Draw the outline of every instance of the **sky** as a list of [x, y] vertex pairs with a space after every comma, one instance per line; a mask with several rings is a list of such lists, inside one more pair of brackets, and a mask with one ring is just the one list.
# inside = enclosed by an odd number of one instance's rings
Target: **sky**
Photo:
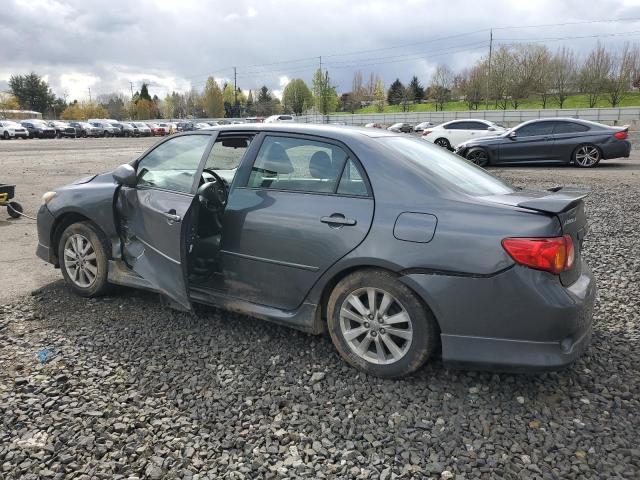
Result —
[[354, 71], [361, 71], [365, 80], [371, 72], [381, 75], [387, 87], [397, 77], [406, 84], [414, 74], [426, 85], [438, 64], [445, 64], [455, 71], [468, 67], [488, 53], [490, 28], [494, 28], [494, 47], [504, 43], [535, 41], [546, 44], [553, 50], [563, 45], [572, 47], [580, 55], [585, 55], [599, 40], [615, 49], [626, 41], [640, 41], [640, 0], [493, 1], [459, 0], [395, 0], [391, 1], [359, 0], [235, 0], [231, 1], [179, 0], [166, 1], [136, 0], [0, 0], [0, 91], [8, 89], [7, 82], [11, 75], [35, 72], [47, 79], [55, 94], [70, 100], [88, 100], [90, 88], [93, 100], [97, 95], [118, 92], [129, 95], [147, 81], [151, 95], [162, 97], [172, 91], [201, 90], [210, 74], [221, 83], [234, 80], [233, 66], [237, 66], [237, 83], [242, 90], [257, 89], [265, 84], [277, 97], [290, 79], [301, 78], [309, 83], [321, 60], [339, 92], [350, 91]]

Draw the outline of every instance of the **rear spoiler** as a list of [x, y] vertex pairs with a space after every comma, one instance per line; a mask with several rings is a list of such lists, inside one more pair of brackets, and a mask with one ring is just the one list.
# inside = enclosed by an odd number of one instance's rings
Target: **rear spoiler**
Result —
[[556, 187], [549, 190], [551, 193], [542, 197], [531, 199], [518, 203], [519, 207], [547, 213], [557, 214], [569, 210], [574, 207], [584, 198], [590, 193], [588, 191], [575, 189], [566, 189], [562, 187]]

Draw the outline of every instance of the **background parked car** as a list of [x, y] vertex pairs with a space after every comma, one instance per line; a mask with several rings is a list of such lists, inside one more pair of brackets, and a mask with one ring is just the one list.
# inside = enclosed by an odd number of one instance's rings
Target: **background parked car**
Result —
[[414, 132], [422, 133], [425, 129], [436, 126], [435, 125], [435, 124], [431, 122], [427, 121], [418, 124], [413, 128]]
[[195, 124], [194, 127], [195, 130], [199, 130], [211, 127], [211, 125], [207, 123], [201, 122], [199, 122]]
[[106, 121], [102, 120], [90, 120], [89, 122], [92, 126], [101, 128], [103, 132], [102, 133], [103, 137], [108, 137], [115, 136], [119, 135], [120, 131], [118, 127], [115, 127]]
[[130, 123], [138, 129], [139, 136], [151, 136], [152, 134], [151, 130], [147, 124], [143, 122], [132, 122]]
[[487, 137], [468, 141], [461, 144], [455, 152], [481, 166], [492, 164], [509, 164], [526, 162], [567, 164], [572, 163], [577, 167], [587, 168], [596, 166], [601, 160], [630, 156], [631, 144], [628, 139], [628, 127], [613, 127], [593, 122], [569, 118], [555, 118], [527, 121], [496, 137]]
[[119, 123], [122, 127], [122, 132], [124, 137], [130, 137], [139, 136], [139, 129], [132, 124], [127, 122], [119, 122]]
[[500, 125], [483, 119], [462, 119], [447, 122], [437, 126], [425, 129], [422, 134], [422, 138], [447, 149], [452, 150], [461, 143], [475, 138], [504, 133], [506, 129]]
[[367, 128], [377, 128], [382, 129], [383, 127], [383, 125], [379, 123], [368, 123], [364, 125]]
[[29, 138], [29, 133], [27, 129], [21, 125], [19, 123], [7, 120], [2, 120], [4, 121], [0, 121], [0, 138], [7, 140], [14, 138], [22, 138], [26, 139]]
[[191, 131], [195, 130], [195, 126], [193, 122], [177, 122], [176, 127], [177, 127], [177, 131]]
[[407, 123], [400, 122], [394, 124], [387, 128], [387, 130], [394, 132], [396, 132], [409, 133], [413, 131], [413, 127], [411, 124]]
[[244, 120], [246, 120], [246, 123], [263, 123], [264, 121], [264, 117], [248, 117]]
[[37, 119], [27, 120], [21, 122], [21, 125], [28, 130], [30, 137], [35, 138], [55, 138], [56, 134], [56, 130], [53, 128], [48, 126], [44, 121]]
[[59, 121], [51, 121], [47, 123], [51, 127], [55, 129], [57, 138], [76, 138], [77, 134], [76, 129], [67, 122]]
[[150, 130], [152, 135], [155, 136], [165, 136], [166, 132], [164, 128], [155, 123], [151, 122], [150, 122], [146, 124]]
[[76, 129], [76, 137], [97, 137], [102, 136], [104, 132], [102, 128], [92, 126], [89, 122], [80, 122], [74, 121], [69, 123], [72, 127]]
[[291, 122], [295, 122], [295, 120], [293, 116], [289, 115], [274, 115], [267, 117], [264, 121], [264, 123], [272, 123]]

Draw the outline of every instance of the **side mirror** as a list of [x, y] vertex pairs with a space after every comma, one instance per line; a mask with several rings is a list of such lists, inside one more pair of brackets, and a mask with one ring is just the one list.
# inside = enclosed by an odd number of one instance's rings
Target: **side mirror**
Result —
[[488, 126], [488, 131], [496, 131], [496, 128], [491, 126], [489, 128]]
[[135, 187], [137, 181], [137, 177], [135, 169], [131, 165], [127, 164], [123, 164], [115, 169], [112, 174], [112, 175], [116, 182], [120, 185], [131, 187]]
[[516, 138], [517, 136], [517, 135], [516, 131], [512, 131], [508, 133], [508, 137], [511, 138]]

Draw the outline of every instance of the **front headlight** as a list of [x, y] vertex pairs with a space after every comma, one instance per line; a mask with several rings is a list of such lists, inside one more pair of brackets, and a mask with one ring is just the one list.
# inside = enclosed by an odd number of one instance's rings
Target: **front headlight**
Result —
[[55, 197], [57, 193], [54, 191], [50, 191], [43, 194], [42, 198], [43, 204], [47, 204]]

